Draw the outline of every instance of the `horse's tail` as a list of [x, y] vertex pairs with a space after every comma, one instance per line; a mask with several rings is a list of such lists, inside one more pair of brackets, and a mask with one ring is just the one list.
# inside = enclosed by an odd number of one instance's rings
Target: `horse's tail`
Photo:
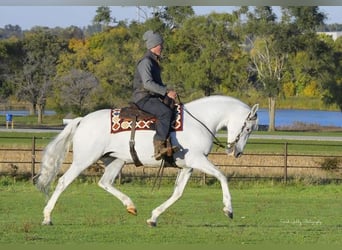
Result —
[[41, 168], [39, 173], [34, 178], [34, 182], [37, 188], [43, 192], [48, 196], [49, 188], [51, 183], [57, 175], [60, 169], [66, 154], [69, 150], [69, 148], [76, 130], [82, 118], [80, 117], [72, 120], [55, 139], [50, 142], [45, 149], [43, 154]]

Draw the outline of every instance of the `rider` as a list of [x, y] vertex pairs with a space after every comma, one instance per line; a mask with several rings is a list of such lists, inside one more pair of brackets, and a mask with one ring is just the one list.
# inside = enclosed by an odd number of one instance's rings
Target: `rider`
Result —
[[133, 101], [140, 109], [153, 115], [157, 118], [156, 125], [156, 133], [153, 139], [154, 147], [154, 156], [156, 160], [160, 160], [167, 152], [167, 148], [166, 141], [169, 135], [173, 113], [171, 107], [165, 104], [174, 101], [177, 95], [174, 90], [168, 90], [166, 85], [162, 82], [161, 75], [160, 58], [163, 47], [163, 39], [161, 35], [150, 30], [149, 30], [144, 33], [143, 38], [146, 43], [147, 51], [143, 57], [138, 61], [135, 73], [133, 85], [134, 90], [133, 95]]

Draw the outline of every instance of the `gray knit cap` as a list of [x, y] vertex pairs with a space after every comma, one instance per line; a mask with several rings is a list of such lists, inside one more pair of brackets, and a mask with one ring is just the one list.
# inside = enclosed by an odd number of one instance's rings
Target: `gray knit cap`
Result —
[[146, 41], [146, 45], [147, 49], [150, 49], [156, 47], [158, 45], [162, 44], [164, 42], [162, 36], [157, 33], [155, 33], [151, 30], [149, 30], [145, 32], [143, 36], [143, 40]]

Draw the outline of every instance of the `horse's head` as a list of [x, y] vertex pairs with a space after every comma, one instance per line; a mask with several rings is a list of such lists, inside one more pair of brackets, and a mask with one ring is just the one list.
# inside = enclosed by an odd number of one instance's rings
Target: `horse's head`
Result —
[[250, 112], [248, 113], [247, 117], [243, 117], [241, 120], [237, 119], [229, 123], [227, 127], [228, 131], [227, 150], [227, 155], [232, 155], [237, 158], [241, 156], [243, 153], [244, 148], [250, 135], [253, 130], [257, 130], [258, 126], [257, 109], [258, 111], [259, 105], [255, 104], [252, 108]]

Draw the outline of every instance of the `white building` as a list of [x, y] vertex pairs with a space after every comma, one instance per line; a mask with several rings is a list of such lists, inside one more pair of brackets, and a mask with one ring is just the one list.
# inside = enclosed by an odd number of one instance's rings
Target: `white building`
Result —
[[335, 32], [317, 32], [317, 34], [324, 34], [330, 36], [331, 36], [334, 41], [341, 36], [342, 36], [342, 31], [339, 31]]

